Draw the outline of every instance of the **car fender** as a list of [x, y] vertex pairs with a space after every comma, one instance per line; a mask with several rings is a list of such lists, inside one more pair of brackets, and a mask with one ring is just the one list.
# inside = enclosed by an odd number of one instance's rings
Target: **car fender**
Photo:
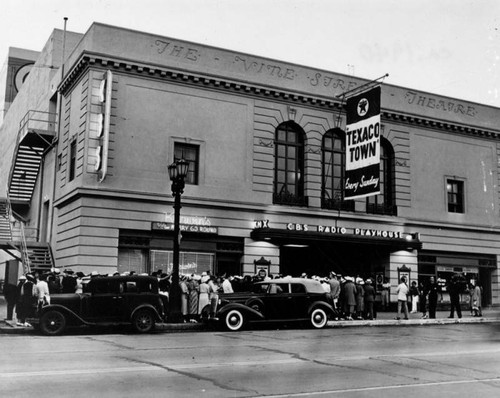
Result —
[[250, 297], [250, 298], [246, 300], [245, 305], [251, 308], [253, 304], [254, 305], [256, 304], [263, 310], [265, 307], [263, 301], [258, 297]]
[[263, 314], [243, 304], [239, 303], [231, 303], [224, 305], [217, 313], [219, 317], [221, 317], [231, 310], [236, 309], [240, 310], [242, 312], [247, 316], [248, 316], [252, 319], [256, 319], [261, 320], [265, 319]]
[[51, 304], [42, 307], [39, 311], [37, 318], [37, 321], [39, 321], [43, 314], [51, 310], [56, 310], [64, 314], [70, 322], [71, 324], [75, 324], [93, 325], [93, 323], [86, 321], [77, 314], [63, 305], [55, 304]]
[[130, 316], [130, 320], [132, 320], [135, 314], [138, 310], [145, 309], [150, 309], [155, 315], [157, 321], [163, 321], [162, 317], [160, 315], [157, 310], [153, 305], [149, 304], [143, 304], [138, 306], [131, 312]]
[[311, 314], [312, 310], [316, 308], [321, 308], [326, 311], [329, 316], [329, 317], [333, 316], [335, 312], [333, 308], [330, 304], [323, 301], [316, 301], [311, 304], [308, 309], [308, 314]]

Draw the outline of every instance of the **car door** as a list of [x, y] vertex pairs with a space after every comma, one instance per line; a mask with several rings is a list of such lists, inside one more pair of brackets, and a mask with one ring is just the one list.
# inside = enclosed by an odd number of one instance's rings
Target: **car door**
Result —
[[290, 298], [291, 304], [290, 308], [293, 309], [293, 314], [291, 314], [293, 317], [298, 319], [303, 318], [308, 318], [308, 311], [311, 300], [306, 288], [303, 284], [299, 283], [291, 283], [291, 289]]
[[280, 283], [270, 282], [266, 293], [263, 297], [266, 319], [271, 320], [278, 320], [289, 319], [291, 311], [290, 307], [292, 303], [289, 291], [289, 283]]
[[90, 318], [95, 322], [115, 322], [120, 320], [123, 309], [123, 283], [117, 279], [103, 279], [101, 280], [96, 280], [92, 287], [92, 294], [89, 301], [89, 306]]

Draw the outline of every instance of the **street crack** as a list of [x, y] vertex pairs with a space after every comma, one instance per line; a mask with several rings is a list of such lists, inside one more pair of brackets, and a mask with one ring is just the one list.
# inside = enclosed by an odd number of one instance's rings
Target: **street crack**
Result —
[[224, 390], [230, 391], [234, 391], [244, 393], [251, 393], [255, 394], [259, 393], [255, 390], [250, 390], [235, 388], [218, 382], [211, 378], [198, 375], [194, 373], [179, 370], [172, 367], [167, 366], [157, 363], [149, 361], [133, 359], [133, 358], [122, 357], [120, 358], [131, 362], [146, 365], [158, 368], [190, 378], [195, 379], [199, 381], [204, 381], [212, 383], [215, 387], [220, 388]]

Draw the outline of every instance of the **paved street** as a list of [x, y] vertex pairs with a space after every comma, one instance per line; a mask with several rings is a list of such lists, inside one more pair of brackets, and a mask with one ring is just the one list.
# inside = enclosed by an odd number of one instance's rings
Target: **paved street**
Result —
[[448, 324], [419, 327], [367, 327], [314, 330], [305, 329], [283, 330], [252, 330], [238, 333], [220, 332], [187, 332], [144, 335], [77, 332], [59, 337], [45, 337], [37, 335], [0, 335], [0, 396], [25, 397], [141, 397], [225, 397], [284, 396], [400, 397], [469, 396], [496, 397], [500, 395], [500, 326], [496, 324]]

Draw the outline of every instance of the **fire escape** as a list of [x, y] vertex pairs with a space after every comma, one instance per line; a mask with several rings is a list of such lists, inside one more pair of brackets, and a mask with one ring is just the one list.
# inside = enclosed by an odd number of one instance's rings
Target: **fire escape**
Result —
[[6, 197], [0, 197], [0, 248], [22, 263], [24, 272], [49, 270], [55, 265], [50, 244], [46, 242], [40, 242], [38, 230], [27, 226], [27, 222], [24, 215], [29, 212], [33, 195], [43, 159], [47, 150], [49, 150], [56, 136], [55, 121], [55, 115], [50, 113], [37, 111], [28, 111], [21, 122], [9, 177]]

